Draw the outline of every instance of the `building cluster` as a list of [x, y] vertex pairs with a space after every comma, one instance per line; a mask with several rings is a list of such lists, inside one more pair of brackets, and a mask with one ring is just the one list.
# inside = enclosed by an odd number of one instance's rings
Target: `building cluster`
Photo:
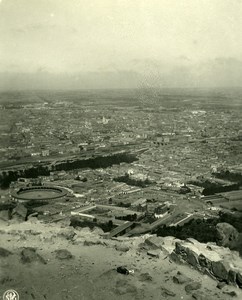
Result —
[[[242, 160], [241, 110], [222, 99], [221, 102], [214, 102], [209, 98], [199, 95], [182, 95], [181, 99], [171, 95], [161, 95], [161, 101], [143, 103], [133, 92], [129, 95], [127, 91], [121, 92], [117, 95], [99, 91], [99, 95], [90, 92], [60, 93], [37, 93], [36, 97], [17, 94], [12, 99], [13, 105], [2, 102], [0, 109], [0, 164], [2, 168], [12, 165], [46, 161], [54, 162], [75, 157], [91, 157], [104, 156], [109, 153], [122, 150], [137, 154], [138, 160], [131, 163], [113, 164], [104, 168], [51, 171], [49, 175], [40, 177], [43, 182], [64, 187], [70, 190], [72, 206], [77, 209], [86, 206], [99, 205], [86, 213], [73, 210], [74, 214], [93, 215], [95, 219], [107, 217], [111, 220], [117, 219], [122, 221], [133, 220], [140, 220], [140, 216], [144, 217], [143, 223], [162, 220], [161, 224], [175, 224], [196, 216], [198, 212], [206, 210], [207, 201], [203, 201], [201, 197], [205, 187], [214, 185], [226, 187], [225, 179], [212, 178], [215, 173], [226, 167], [237, 166], [237, 162]], [[54, 204], [48, 210], [58, 211]], [[113, 207], [124, 208], [119, 211]]]

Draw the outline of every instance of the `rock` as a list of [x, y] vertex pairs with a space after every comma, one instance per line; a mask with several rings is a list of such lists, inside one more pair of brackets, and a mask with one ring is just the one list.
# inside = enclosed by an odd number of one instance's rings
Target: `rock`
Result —
[[32, 223], [37, 223], [39, 221], [37, 217], [38, 217], [38, 212], [35, 212], [33, 213], [29, 215], [28, 214], [27, 220]]
[[166, 299], [167, 296], [174, 297], [177, 295], [173, 292], [163, 287], [161, 287], [161, 296], [165, 297]]
[[185, 290], [187, 293], [191, 293], [192, 291], [197, 290], [201, 288], [201, 283], [199, 282], [192, 282], [190, 283], [185, 286]]
[[237, 297], [237, 293], [234, 291], [224, 291], [223, 293], [232, 297]]
[[239, 287], [242, 288], [242, 271], [241, 271], [239, 272], [238, 272], [236, 277], [236, 281]]
[[22, 222], [26, 221], [27, 215], [27, 209], [23, 204], [19, 203], [20, 204], [16, 204], [18, 205], [13, 209], [11, 217], [12, 217], [12, 219], [17, 221]]
[[200, 266], [208, 269], [211, 269], [212, 264], [210, 260], [202, 254], [201, 253], [198, 257], [198, 259]]
[[226, 247], [232, 247], [237, 243], [239, 235], [238, 231], [231, 225], [227, 223], [218, 223], [216, 226], [216, 241], [218, 245]]
[[[196, 252], [189, 248], [189, 243], [187, 248], [180, 242], [176, 242], [175, 245], [175, 252], [181, 259], [198, 269], [200, 269], [200, 266], [198, 254]], [[193, 245], [193, 244], [197, 243], [197, 241], [193, 239], [189, 239], [188, 241]]]
[[141, 274], [140, 274], [138, 278], [140, 282], [141, 280], [141, 282], [148, 281], [152, 281], [153, 280], [152, 276], [148, 273], [143, 273]]
[[234, 284], [236, 283], [236, 278], [237, 274], [235, 270], [231, 269], [230, 268], [228, 275], [228, 282]]
[[10, 220], [10, 215], [9, 210], [1, 210], [0, 213], [0, 220], [5, 221], [6, 221], [6, 222]]
[[206, 275], [207, 275], [216, 281], [218, 279], [213, 275], [212, 271], [208, 270], [210, 269], [204, 268], [203, 270], [203, 274]]
[[163, 242], [163, 238], [162, 237], [152, 236], [150, 237], [145, 240], [145, 245], [146, 243], [149, 247], [149, 249], [162, 249]]
[[64, 230], [57, 234], [58, 237], [61, 237], [67, 240], [73, 240], [73, 239], [76, 234], [73, 228], [73, 230], [71, 229], [67, 229], [65, 230]]
[[117, 244], [116, 243], [115, 248], [117, 251], [125, 252], [129, 251], [129, 247], [121, 244]]
[[104, 233], [104, 232], [101, 228], [97, 227], [94, 227], [92, 231], [93, 234], [99, 235], [103, 235]]
[[157, 258], [159, 258], [161, 253], [161, 250], [159, 249], [155, 250], [149, 250], [147, 253], [147, 255]]
[[185, 249], [187, 250], [187, 262], [193, 266], [197, 268], [201, 267], [200, 266], [198, 258], [198, 254], [194, 252], [194, 251], [189, 248]]
[[230, 267], [228, 262], [223, 260], [219, 260], [221, 261], [213, 261], [212, 264], [212, 271], [215, 276], [216, 277], [222, 280], [228, 280]]
[[29, 247], [28, 248], [24, 248], [21, 252], [21, 259], [22, 263], [28, 263], [39, 262], [45, 264], [46, 264], [46, 262], [44, 258], [37, 253], [36, 254], [36, 249]]
[[84, 242], [84, 246], [88, 246], [99, 245], [105, 245], [104, 241], [102, 241], [98, 239], [93, 239], [87, 240], [87, 238]]
[[68, 250], [64, 249], [59, 249], [55, 251], [56, 254], [56, 258], [62, 260], [67, 260], [73, 258], [73, 255]]
[[186, 262], [187, 260], [187, 251], [186, 247], [185, 247], [180, 243], [182, 242], [176, 242], [175, 245], [175, 253], [182, 257], [182, 260], [183, 258]]
[[11, 252], [10, 251], [5, 249], [1, 247], [0, 248], [0, 257], [7, 257], [13, 253]]
[[171, 259], [172, 260], [176, 263], [178, 264], [182, 264], [185, 263], [185, 262], [182, 257], [178, 255], [178, 254], [174, 251], [173, 250], [169, 256]]
[[177, 274], [178, 275], [173, 276], [173, 282], [177, 284], [182, 284], [187, 283], [192, 281], [190, 278], [183, 274], [178, 271]]
[[239, 235], [237, 244], [234, 249], [235, 250], [239, 252], [241, 258], [242, 256], [242, 232], [240, 232]]
[[192, 298], [194, 298], [196, 300], [207, 300], [210, 298], [202, 292], [201, 291], [197, 291], [192, 294]]
[[33, 217], [37, 217], [38, 216], [38, 212], [35, 212], [33, 213], [29, 215], [28, 214], [28, 219]]
[[219, 289], [223, 289], [226, 285], [226, 283], [224, 282], [219, 282], [216, 287]]
[[140, 250], [144, 250], [148, 251], [150, 248], [150, 246], [145, 243], [141, 243], [139, 244], [138, 245], [138, 249]]

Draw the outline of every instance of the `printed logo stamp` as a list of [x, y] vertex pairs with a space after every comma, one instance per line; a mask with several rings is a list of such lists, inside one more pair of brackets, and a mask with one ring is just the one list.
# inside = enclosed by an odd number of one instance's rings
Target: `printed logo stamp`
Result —
[[19, 295], [16, 290], [10, 289], [12, 290], [8, 290], [4, 292], [3, 296], [3, 300], [19, 300]]

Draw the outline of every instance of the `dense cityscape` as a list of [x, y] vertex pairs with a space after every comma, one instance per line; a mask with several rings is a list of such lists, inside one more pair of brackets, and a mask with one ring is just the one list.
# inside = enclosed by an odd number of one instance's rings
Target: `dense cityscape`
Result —
[[[11, 195], [21, 188], [38, 185], [43, 186], [60, 186], [68, 190], [68, 194], [56, 201], [47, 201], [34, 208], [40, 218], [50, 222], [57, 219], [71, 218], [73, 222], [79, 224], [88, 222], [97, 224], [110, 230], [120, 225], [121, 234], [128, 229], [121, 227], [129, 220], [130, 230], [129, 235], [157, 230], [161, 226], [181, 225], [196, 219], [217, 218], [221, 209], [241, 211], [241, 176], [242, 166], [237, 164], [242, 158], [242, 144], [240, 90], [227, 91], [215, 90], [164, 90], [145, 89], [117, 91], [113, 90], [101, 91], [65, 92], [33, 92], [1, 93], [1, 167], [2, 201], [6, 202], [16, 199]], [[218, 195], [213, 198], [209, 201], [211, 195]]]

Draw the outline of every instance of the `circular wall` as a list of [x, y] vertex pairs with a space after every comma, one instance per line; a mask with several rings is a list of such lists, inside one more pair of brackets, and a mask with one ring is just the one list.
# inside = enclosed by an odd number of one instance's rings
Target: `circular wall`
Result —
[[22, 188], [17, 191], [12, 192], [11, 196], [15, 199], [20, 200], [27, 200], [25, 201], [34, 200], [40, 200], [38, 201], [44, 200], [48, 200], [57, 199], [63, 197], [67, 194], [67, 190], [57, 187], [39, 186], [41, 187], [30, 187]]

